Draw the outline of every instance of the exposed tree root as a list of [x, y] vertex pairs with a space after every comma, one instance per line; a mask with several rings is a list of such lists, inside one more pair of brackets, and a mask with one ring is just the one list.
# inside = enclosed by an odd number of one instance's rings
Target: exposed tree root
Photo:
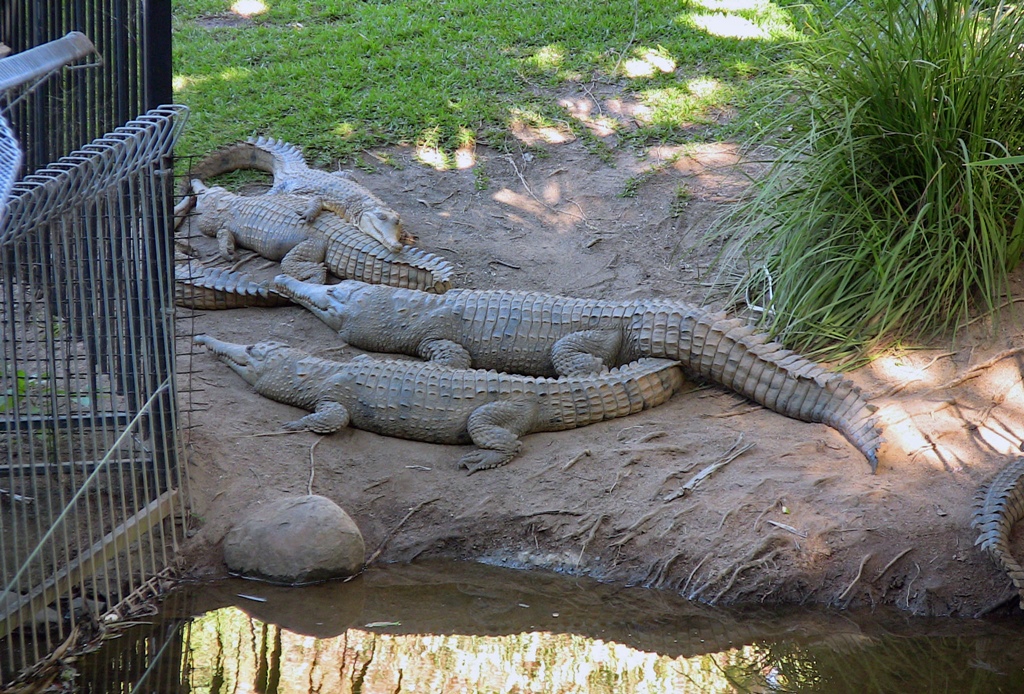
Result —
[[680, 589], [680, 594], [685, 594], [686, 590], [689, 586], [695, 574], [705, 562], [712, 554], [708, 553], [697, 564], [690, 573], [685, 582]]
[[721, 581], [727, 575], [732, 574], [726, 585], [709, 603], [715, 604], [731, 589], [740, 573], [772, 561], [792, 542], [789, 538], [778, 534], [771, 534], [743, 558], [732, 563], [715, 574], [697, 589], [687, 596], [688, 599], [695, 600], [708, 589]]
[[410, 510], [395, 527], [388, 532], [382, 540], [378, 547], [365, 562], [366, 567], [370, 565], [380, 556], [387, 544], [397, 531], [416, 513], [426, 506], [440, 500], [440, 496], [432, 499], [422, 502]]
[[943, 391], [959, 385], [966, 381], [976, 377], [995, 364], [1002, 360], [1019, 354], [1024, 353], [1024, 347], [1016, 347], [1001, 352], [989, 359], [972, 367], [959, 376], [946, 383], [932, 389], [928, 392]]
[[736, 568], [725, 587], [713, 598], [709, 602], [714, 605], [732, 588], [739, 574], [749, 569], [761, 566], [775, 559], [778, 555], [782, 553], [782, 548], [777, 548], [764, 557], [750, 561]]
[[841, 594], [836, 598], [836, 602], [841, 602], [859, 581], [862, 575], [864, 567], [869, 559], [873, 556], [870, 551], [862, 558], [856, 575], [853, 580]]
[[913, 547], [908, 547], [896, 555], [876, 576], [872, 581], [873, 583], [877, 583], [896, 562], [904, 556], [913, 550]]

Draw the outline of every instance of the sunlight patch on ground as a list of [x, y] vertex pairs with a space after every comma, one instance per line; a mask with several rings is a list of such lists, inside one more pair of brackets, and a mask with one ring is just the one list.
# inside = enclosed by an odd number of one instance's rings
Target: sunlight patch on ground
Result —
[[265, 3], [260, 0], [238, 0], [231, 5], [231, 11], [240, 16], [248, 18], [266, 12], [268, 8]]
[[531, 122], [523, 118], [514, 117], [509, 125], [513, 135], [525, 144], [532, 146], [542, 144], [562, 144], [574, 141], [575, 137], [566, 125], [558, 124], [549, 125]]
[[[878, 375], [881, 383], [896, 387], [897, 401], [884, 405], [879, 414], [888, 452], [884, 458], [896, 461], [908, 461], [915, 466], [946, 471], [958, 471], [992, 455], [1011, 456], [1020, 454], [1021, 428], [1024, 423], [1024, 383], [1017, 365], [1011, 360], [993, 365], [977, 376], [947, 389], [943, 386], [968, 372], [957, 373], [951, 362], [937, 364], [926, 356], [886, 355], [873, 361], [869, 370]], [[949, 431], [967, 429], [970, 433], [966, 440], [945, 436]]]
[[648, 123], [681, 127], [711, 120], [710, 109], [719, 108], [728, 100], [731, 94], [731, 88], [712, 78], [701, 77], [688, 80], [685, 84], [644, 90], [641, 94], [643, 102], [650, 110], [650, 115], [642, 121]]
[[247, 77], [250, 75], [251, 71], [245, 68], [230, 68], [223, 71], [217, 76], [224, 81], [232, 81]]
[[703, 77], [689, 80], [687, 83], [687, 87], [692, 94], [699, 99], [707, 100], [715, 96], [721, 88], [721, 84], [717, 79]]
[[345, 121], [347, 122], [342, 122], [337, 125], [331, 130], [332, 134], [347, 140], [356, 134], [356, 128], [352, 123]]
[[471, 144], [463, 144], [456, 150], [454, 158], [455, 168], [462, 170], [471, 168], [476, 165], [476, 160], [475, 146]]
[[676, 173], [686, 177], [686, 187], [695, 196], [704, 201], [724, 202], [736, 199], [746, 186], [745, 180], [737, 174], [737, 167], [745, 168], [737, 145], [723, 142], [715, 143], [690, 143], [682, 145], [667, 145], [651, 147], [646, 152], [647, 158], [656, 168], [673, 169]]
[[717, 14], [694, 15], [691, 20], [696, 26], [711, 35], [726, 38], [751, 39], [769, 39], [769, 33], [748, 19], [736, 15], [715, 13]]
[[560, 46], [552, 44], [547, 46], [541, 47], [534, 55], [527, 59], [527, 63], [539, 70], [544, 71], [553, 71], [558, 69], [564, 62], [564, 51]]
[[656, 72], [671, 73], [676, 69], [676, 61], [661, 51], [647, 50], [639, 57], [627, 60], [623, 64], [623, 69], [627, 77], [633, 78], [652, 77]]
[[619, 123], [614, 119], [600, 112], [600, 108], [591, 98], [577, 98], [573, 99], [563, 98], [557, 103], [577, 120], [582, 123], [596, 135], [600, 137], [606, 137], [615, 133]]
[[1020, 417], [1000, 417], [998, 412], [994, 409], [997, 405], [1019, 414], [1024, 406], [1024, 384], [1021, 372], [1015, 360], [1007, 359], [993, 366], [990, 370], [979, 378], [984, 380], [980, 385], [991, 394], [992, 406], [990, 411], [977, 412], [976, 434], [997, 453], [1004, 455], [1016, 455], [1020, 453], [1022, 421]]
[[172, 87], [175, 92], [180, 92], [186, 90], [191, 87], [200, 85], [210, 80], [210, 76], [197, 76], [175, 75], [172, 80]]
[[[491, 196], [495, 201], [514, 208], [535, 218], [544, 224], [564, 232], [574, 225], [579, 220], [571, 214], [562, 214], [556, 209], [547, 207], [547, 203], [534, 198], [527, 194], [519, 193], [508, 188], [504, 188]], [[513, 219], [513, 215], [509, 215], [509, 220]], [[550, 191], [544, 191], [546, 195]]]
[[647, 105], [634, 101], [625, 101], [618, 99], [610, 99], [604, 102], [604, 107], [610, 112], [619, 117], [633, 119], [643, 123], [649, 123], [651, 118], [652, 110]]
[[681, 14], [678, 18], [680, 22], [694, 27], [712, 36], [745, 40], [798, 40], [802, 37], [792, 24], [792, 19], [788, 13], [769, 0], [696, 0], [691, 4], [698, 10]]
[[448, 158], [446, 154], [438, 148], [427, 144], [417, 146], [415, 156], [419, 161], [440, 171], [448, 169]]
[[886, 382], [905, 387], [913, 383], [918, 385], [929, 386], [939, 385], [939, 370], [926, 370], [927, 362], [918, 366], [909, 355], [887, 355], [875, 359], [874, 368]]

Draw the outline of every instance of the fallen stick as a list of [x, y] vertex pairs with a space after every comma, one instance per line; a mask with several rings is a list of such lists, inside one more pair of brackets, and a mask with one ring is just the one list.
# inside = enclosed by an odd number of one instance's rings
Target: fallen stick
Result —
[[739, 445], [743, 438], [742, 433], [739, 438], [723, 459], [704, 468], [688, 481], [679, 491], [664, 498], [664, 502], [669, 502], [685, 496], [688, 493], [692, 491], [705, 479], [719, 469], [731, 462], [744, 453], [752, 449], [756, 445], [752, 443], [741, 447]]
[[805, 539], [807, 538], [807, 533], [798, 530], [792, 526], [772, 520], [766, 520], [767, 523]]
[[564, 472], [568, 470], [585, 457], [589, 457], [591, 455], [591, 451], [589, 449], [585, 449], [579, 453], [567, 462], [561, 469]]
[[724, 412], [706, 415], [705, 416], [712, 418], [728, 418], [736, 416], [741, 416], [758, 410], [765, 409], [760, 406], [750, 406], [743, 409], [738, 409], [734, 408], [728, 411]]
[[314, 451], [318, 444], [323, 440], [324, 436], [320, 436], [311, 446], [309, 452], [310, 470], [307, 485], [307, 494], [311, 496], [313, 495], [312, 488], [314, 477]]

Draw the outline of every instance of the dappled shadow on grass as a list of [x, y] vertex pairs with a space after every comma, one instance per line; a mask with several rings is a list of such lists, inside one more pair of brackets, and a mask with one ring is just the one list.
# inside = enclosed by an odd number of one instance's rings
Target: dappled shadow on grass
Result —
[[[252, 134], [268, 134], [303, 146], [317, 155], [342, 156], [372, 145], [430, 140], [452, 165], [468, 130], [475, 142], [495, 143], [506, 135], [517, 110], [539, 111], [555, 123], [567, 116], [545, 93], [567, 85], [612, 84], [629, 100], [637, 100], [650, 114], [635, 123], [660, 140], [693, 122], [708, 122], [708, 114], [731, 105], [752, 75], [775, 72], [776, 54], [763, 48], [781, 46], [796, 36], [786, 13], [770, 2], [692, 3], [684, 10], [625, 2], [539, 3], [527, 14], [513, 2], [439, 4], [423, 2], [353, 5], [342, 12], [284, 0], [270, 4], [268, 11], [245, 18], [235, 14], [203, 15], [201, 3], [182, 1], [175, 8], [175, 59], [177, 98], [193, 108], [194, 116], [181, 145], [184, 151], [197, 154]], [[738, 18], [763, 32], [758, 38], [734, 38], [711, 35], [692, 18]]]

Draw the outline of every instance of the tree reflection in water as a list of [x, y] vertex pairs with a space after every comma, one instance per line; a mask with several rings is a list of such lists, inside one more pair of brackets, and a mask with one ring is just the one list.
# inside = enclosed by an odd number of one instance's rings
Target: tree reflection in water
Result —
[[737, 611], [693, 605], [673, 595], [556, 576], [450, 563], [378, 568], [354, 581], [293, 590], [233, 580], [192, 590], [167, 603], [163, 623], [130, 629], [103, 649], [80, 660], [79, 692], [131, 691], [148, 667], [148, 675], [136, 691], [222, 694], [247, 691], [279, 694], [343, 692], [757, 692], [1024, 691], [1024, 634], [1019, 617], [1007, 622], [911, 619], [899, 614], [860, 615], [813, 610]]

